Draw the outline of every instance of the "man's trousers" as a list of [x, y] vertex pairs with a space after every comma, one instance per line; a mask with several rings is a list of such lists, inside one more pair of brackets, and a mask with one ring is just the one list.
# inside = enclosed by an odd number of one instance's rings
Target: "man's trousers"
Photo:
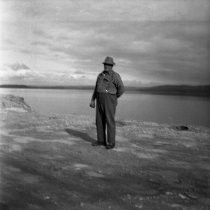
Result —
[[[96, 116], [97, 138], [99, 143], [107, 145], [111, 144], [115, 144], [115, 134], [116, 130], [115, 123], [115, 115], [117, 103], [117, 99], [116, 95], [107, 93], [97, 93], [97, 97]], [[106, 128], [107, 130], [107, 139], [106, 136]]]

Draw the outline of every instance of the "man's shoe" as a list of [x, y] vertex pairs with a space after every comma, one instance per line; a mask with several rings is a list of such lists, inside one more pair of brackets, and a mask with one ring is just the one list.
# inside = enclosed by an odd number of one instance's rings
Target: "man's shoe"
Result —
[[94, 142], [93, 141], [92, 146], [105, 146], [105, 144], [101, 142], [100, 142], [96, 141], [98, 142]]
[[115, 146], [115, 144], [108, 144], [110, 145], [106, 145], [106, 149], [113, 149]]

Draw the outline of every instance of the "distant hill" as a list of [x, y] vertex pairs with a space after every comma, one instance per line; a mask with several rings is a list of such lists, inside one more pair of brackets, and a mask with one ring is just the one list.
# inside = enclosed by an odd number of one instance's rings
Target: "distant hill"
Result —
[[23, 85], [16, 85], [10, 84], [12, 85], [8, 84], [4, 84], [6, 85], [0, 85], [0, 88], [29, 88], [29, 86]]
[[83, 90], [88, 89], [92, 89], [95, 87], [91, 86], [42, 86], [26, 85], [16, 85], [10, 84], [6, 84], [4, 85], [0, 85], [0, 88], [19, 88], [34, 89], [81, 89]]
[[177, 95], [182, 95], [197, 96], [201, 96], [210, 97], [210, 85], [197, 86], [181, 85], [161, 85], [163, 86], [145, 87], [141, 87], [137, 88], [133, 87], [128, 87], [127, 90], [129, 91], [133, 91], [146, 92], [152, 94], [158, 94]]
[[[143, 87], [125, 87], [126, 91], [154, 94], [174, 95], [198, 96], [205, 97], [210, 97], [210, 85], [197, 86], [183, 85], [161, 85], [163, 86]], [[67, 89], [86, 90], [92, 90], [95, 88], [92, 86], [37, 86], [17, 85], [12, 85], [8, 84], [6, 85], [0, 85], [0, 88], [14, 88], [43, 89]]]

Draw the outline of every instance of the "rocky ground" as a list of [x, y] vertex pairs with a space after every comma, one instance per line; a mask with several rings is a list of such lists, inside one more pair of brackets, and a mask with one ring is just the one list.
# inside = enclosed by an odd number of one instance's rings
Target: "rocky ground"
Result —
[[5, 96], [1, 98], [0, 129], [1, 134], [0, 145], [0, 164], [1, 170], [0, 189], [0, 209], [42, 210], [73, 210], [104, 210], [161, 209], [210, 209], [210, 152], [210, 129], [203, 127], [181, 126], [132, 121], [117, 121], [117, 147], [112, 150], [107, 150], [103, 147], [93, 147], [92, 142], [96, 141], [96, 132], [94, 117], [65, 115], [41, 116], [24, 103], [24, 99], [12, 96]]

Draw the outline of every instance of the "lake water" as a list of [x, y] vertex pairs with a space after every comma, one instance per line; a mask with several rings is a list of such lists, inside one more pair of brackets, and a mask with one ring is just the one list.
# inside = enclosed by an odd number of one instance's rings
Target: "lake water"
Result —
[[[118, 101], [117, 111], [116, 114], [116, 118], [122, 120], [136, 120], [161, 123], [168, 123], [176, 125], [202, 125], [210, 127], [210, 113], [209, 109], [210, 105], [210, 99], [208, 98], [185, 96], [159, 95], [126, 92]], [[90, 99], [92, 95], [92, 91], [86, 90], [66, 90], [44, 89], [0, 89], [0, 93], [8, 93], [23, 97], [30, 106], [41, 113], [46, 114], [65, 114], [88, 115], [95, 115], [95, 109], [89, 108]]]

